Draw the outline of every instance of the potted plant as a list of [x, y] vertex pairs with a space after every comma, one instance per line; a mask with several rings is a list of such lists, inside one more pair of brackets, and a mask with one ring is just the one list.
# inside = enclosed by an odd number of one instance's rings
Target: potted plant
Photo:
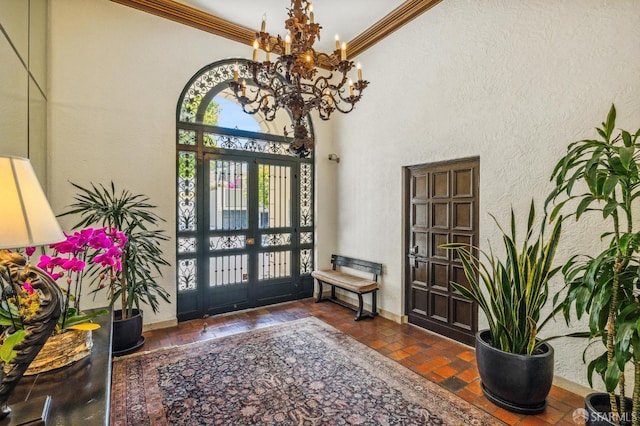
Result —
[[[623, 423], [632, 421], [634, 426], [640, 424], [640, 291], [639, 283], [640, 235], [633, 227], [638, 223], [633, 213], [639, 208], [640, 186], [640, 129], [633, 134], [624, 130], [614, 136], [616, 111], [613, 105], [602, 127], [597, 129], [598, 139], [582, 140], [569, 145], [566, 155], [558, 161], [551, 177], [556, 186], [546, 203], [553, 208], [551, 218], [570, 206], [577, 222], [586, 213], [600, 215], [608, 229], [599, 237], [609, 244], [599, 253], [588, 256], [573, 256], [563, 268], [566, 285], [564, 296], [557, 302], [569, 324], [572, 306], [578, 319], [588, 314], [589, 331], [587, 335], [592, 342], [602, 341], [604, 351], [589, 363], [587, 370], [589, 383], [593, 386], [592, 377], [597, 372], [602, 378], [608, 395], [590, 394], [586, 401], [587, 410], [600, 409], [604, 414], [590, 413], [590, 420], [599, 416], [611, 424]], [[628, 404], [625, 392], [625, 368], [631, 362], [634, 373], [632, 405]]]
[[122, 354], [140, 347], [145, 343], [142, 334], [142, 318], [141, 303], [150, 306], [154, 313], [159, 310], [159, 299], [169, 302], [169, 293], [156, 281], [162, 274], [161, 267], [169, 263], [164, 259], [160, 243], [168, 239], [164, 231], [156, 228], [159, 222], [165, 221], [152, 210], [157, 207], [149, 203], [149, 197], [139, 194], [133, 194], [127, 189], [117, 193], [113, 181], [109, 187], [93, 185], [86, 187], [71, 183], [78, 191], [75, 200], [61, 216], [72, 215], [80, 215], [80, 220], [75, 224], [74, 229], [92, 225], [105, 226], [109, 229], [117, 229], [123, 232], [127, 239], [123, 249], [121, 270], [109, 281], [100, 283], [98, 274], [94, 275], [96, 286], [93, 293], [106, 290], [109, 303], [113, 308], [119, 305], [120, 309], [114, 311], [113, 348], [114, 354]]
[[525, 236], [520, 246], [516, 238], [516, 218], [512, 208], [509, 234], [505, 231], [491, 215], [501, 232], [505, 251], [505, 260], [499, 259], [490, 248], [489, 253], [464, 243], [450, 243], [442, 246], [448, 249], [455, 250], [462, 264], [468, 284], [451, 282], [454, 289], [466, 297], [476, 302], [487, 318], [489, 329], [479, 331], [476, 336], [476, 358], [483, 392], [488, 399], [497, 405], [511, 411], [526, 414], [539, 414], [546, 408], [546, 398], [550, 390], [553, 378], [554, 353], [552, 346], [538, 338], [538, 333], [552, 316], [553, 312], [541, 321], [541, 312], [548, 299], [549, 293], [548, 281], [561, 269], [552, 265], [560, 237], [561, 220], [556, 220], [550, 235], [545, 239], [545, 219], [536, 226], [534, 202], [530, 207]]
[[[25, 374], [30, 375], [63, 367], [90, 355], [93, 344], [92, 331], [100, 327], [91, 321], [96, 317], [110, 313], [107, 309], [94, 310], [89, 313], [83, 312], [80, 304], [84, 277], [89, 268], [98, 274], [99, 284], [110, 279], [121, 269], [123, 248], [126, 242], [126, 236], [116, 229], [98, 228], [87, 228], [64, 236], [65, 240], [49, 245], [47, 251], [43, 248], [37, 262], [37, 267], [48, 275], [59, 287], [62, 295], [62, 312], [59, 317], [52, 337], [47, 340], [37, 357], [33, 360]], [[17, 312], [15, 307], [3, 302], [0, 308], [0, 325], [7, 325], [13, 323]], [[31, 257], [36, 252], [36, 247], [26, 247], [25, 256]], [[25, 293], [30, 294], [29, 284], [25, 283]]]
[[[35, 273], [46, 274], [58, 288], [60, 293], [61, 313], [57, 319], [52, 335], [48, 338], [24, 374], [31, 375], [64, 367], [90, 355], [93, 344], [92, 331], [101, 327], [91, 321], [98, 316], [108, 314], [107, 308], [84, 313], [80, 306], [83, 280], [88, 265], [94, 265], [94, 269], [104, 278], [120, 268], [122, 251], [126, 237], [115, 229], [109, 232], [104, 228], [100, 229], [87, 228], [66, 236], [64, 241], [49, 245], [47, 250], [43, 249], [35, 268], [29, 259], [36, 251], [36, 247], [26, 247], [23, 254], [19, 251], [2, 253], [6, 261], [24, 264], [26, 269]], [[21, 286], [16, 286], [17, 290], [3, 289], [4, 298], [0, 302], [0, 327], [11, 327], [19, 331], [23, 328], [22, 317], [38, 308], [41, 295], [33, 287], [27, 279]], [[12, 353], [3, 345], [4, 351], [0, 347], [0, 358], [7, 362], [6, 355]], [[10, 348], [17, 336], [2, 335]]]

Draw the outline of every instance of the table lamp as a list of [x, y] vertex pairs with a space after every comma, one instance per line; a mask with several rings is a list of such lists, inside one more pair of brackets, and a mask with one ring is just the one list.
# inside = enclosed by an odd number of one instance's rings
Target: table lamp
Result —
[[[24, 339], [13, 348], [16, 354], [5, 366], [0, 383], [0, 425], [37, 424], [45, 424], [51, 398], [48, 396], [14, 404], [9, 408], [7, 403], [11, 393], [54, 329], [61, 312], [61, 294], [57, 285], [44, 271], [28, 263], [21, 254], [5, 250], [0, 250], [0, 281], [3, 302], [13, 294], [16, 300], [17, 289], [28, 281], [34, 289], [40, 292], [40, 306], [32, 317], [21, 317], [22, 328], [31, 330]], [[12, 249], [44, 245], [62, 241], [65, 237], [39, 183], [29, 160], [24, 158], [9, 156], [0, 156], [0, 249]]]

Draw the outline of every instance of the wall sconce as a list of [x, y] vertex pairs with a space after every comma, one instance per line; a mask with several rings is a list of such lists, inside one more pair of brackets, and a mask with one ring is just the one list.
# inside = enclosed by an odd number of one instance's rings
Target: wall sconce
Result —
[[340, 158], [335, 153], [334, 155], [333, 153], [328, 155], [328, 160], [332, 161], [336, 161], [334, 162], [338, 163], [340, 162]]

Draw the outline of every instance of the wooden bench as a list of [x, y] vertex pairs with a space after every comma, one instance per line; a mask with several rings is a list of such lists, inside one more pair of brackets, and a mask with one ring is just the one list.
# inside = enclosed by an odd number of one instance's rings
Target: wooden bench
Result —
[[[377, 308], [377, 293], [379, 286], [377, 280], [382, 270], [382, 265], [378, 263], [331, 254], [332, 269], [313, 271], [311, 275], [316, 279], [319, 285], [319, 290], [318, 295], [315, 301], [317, 303], [324, 300], [328, 300], [345, 307], [356, 310], [357, 313], [355, 319], [357, 321], [363, 318], [373, 318], [378, 315]], [[336, 287], [354, 293], [358, 296], [358, 306], [357, 310], [350, 305], [337, 299], [335, 292]], [[373, 274], [373, 278], [371, 279], [353, 275], [337, 269], [337, 266], [349, 268]], [[363, 295], [370, 293], [372, 296], [372, 307], [371, 312], [364, 312], [363, 307]], [[331, 294], [330, 298], [323, 298], [323, 284], [331, 285]]]

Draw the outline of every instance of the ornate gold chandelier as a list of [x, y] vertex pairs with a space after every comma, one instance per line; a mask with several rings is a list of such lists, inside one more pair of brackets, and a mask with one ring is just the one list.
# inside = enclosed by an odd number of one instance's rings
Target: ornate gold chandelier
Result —
[[[281, 108], [288, 110], [293, 120], [293, 141], [288, 150], [302, 158], [308, 156], [313, 146], [313, 139], [305, 122], [306, 115], [313, 110], [317, 111], [321, 119], [327, 120], [335, 110], [345, 113], [352, 111], [356, 102], [360, 100], [362, 91], [367, 87], [368, 81], [362, 79], [362, 68], [357, 64], [357, 80], [353, 81], [346, 76], [354, 67], [354, 62], [346, 59], [346, 43], [341, 43], [336, 35], [336, 50], [329, 54], [317, 52], [312, 48], [315, 41], [320, 39], [320, 25], [314, 22], [313, 6], [308, 0], [291, 0], [292, 7], [288, 10], [288, 18], [285, 22], [285, 29], [289, 32], [283, 40], [279, 34], [276, 39], [266, 32], [266, 17], [263, 16], [261, 30], [256, 33], [256, 39], [253, 45], [253, 59], [246, 62], [246, 68], [250, 73], [251, 87], [247, 87], [245, 80], [239, 81], [239, 65], [234, 69], [234, 81], [229, 84], [246, 114], [262, 112], [266, 120], [271, 121], [275, 119], [277, 111]], [[259, 50], [266, 52], [265, 62], [258, 61]], [[274, 61], [270, 60], [272, 54], [279, 55]]]

